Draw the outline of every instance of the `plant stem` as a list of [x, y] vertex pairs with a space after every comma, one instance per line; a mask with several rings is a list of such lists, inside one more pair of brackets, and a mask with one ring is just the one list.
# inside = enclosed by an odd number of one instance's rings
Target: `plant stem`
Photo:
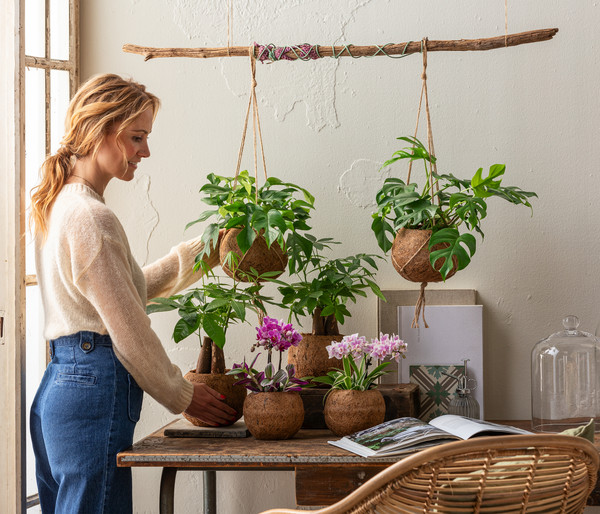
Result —
[[339, 329], [337, 321], [333, 314], [325, 317], [321, 315], [322, 308], [316, 307], [313, 313], [313, 318], [312, 335], [339, 335]]
[[212, 350], [212, 341], [209, 337], [205, 336], [203, 340], [196, 368], [196, 373], [207, 374], [211, 372]]

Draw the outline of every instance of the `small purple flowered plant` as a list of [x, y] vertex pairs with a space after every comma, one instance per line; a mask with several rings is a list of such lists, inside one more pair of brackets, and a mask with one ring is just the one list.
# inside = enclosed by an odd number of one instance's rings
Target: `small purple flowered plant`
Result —
[[269, 350], [273, 349], [282, 352], [288, 349], [292, 346], [297, 346], [303, 337], [295, 330], [291, 324], [286, 324], [273, 318], [268, 317], [264, 317], [262, 326], [256, 327], [257, 335], [257, 339], [256, 346]]
[[[260, 327], [256, 327], [257, 332], [256, 343], [251, 347], [252, 352], [259, 347], [267, 350], [267, 364], [263, 372], [253, 368], [259, 355], [258, 353], [250, 365], [245, 362], [234, 364], [231, 370], [227, 374], [241, 378], [234, 385], [242, 385], [252, 392], [285, 392], [300, 391], [303, 387], [310, 385], [308, 381], [295, 377], [295, 367], [290, 363], [282, 369], [282, 353], [292, 346], [297, 346], [302, 339], [301, 335], [290, 325], [265, 316]], [[280, 356], [277, 372], [272, 362], [272, 350], [278, 351]]]
[[395, 334], [390, 335], [381, 333], [379, 338], [373, 338], [369, 343], [364, 336], [360, 336], [356, 333], [345, 337], [340, 341], [332, 341], [330, 345], [326, 347], [329, 357], [340, 359], [344, 362], [343, 370], [334, 370], [330, 372], [326, 376], [313, 379], [313, 381], [324, 383], [332, 386], [332, 388], [343, 389], [366, 390], [372, 387], [376, 379], [386, 373], [385, 368], [390, 364], [386, 362], [380, 363], [370, 374], [368, 369], [372, 359], [380, 360], [390, 357], [398, 362], [406, 356], [407, 344]]
[[332, 341], [330, 345], [326, 347], [330, 358], [342, 359], [344, 357], [351, 356], [355, 359], [359, 359], [365, 355], [378, 360], [381, 360], [387, 357], [392, 357], [398, 362], [404, 357], [407, 347], [406, 343], [394, 334], [390, 335], [380, 333], [380, 337], [372, 339], [369, 343], [364, 336], [360, 336], [356, 333], [345, 337], [340, 342]]

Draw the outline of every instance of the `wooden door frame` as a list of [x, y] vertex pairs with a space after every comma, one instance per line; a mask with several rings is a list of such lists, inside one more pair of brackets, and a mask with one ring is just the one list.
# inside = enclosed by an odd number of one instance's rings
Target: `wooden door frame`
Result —
[[3, 318], [0, 346], [0, 434], [0, 512], [11, 512], [20, 513], [25, 511], [25, 467], [26, 443], [23, 438], [25, 421], [25, 350], [25, 243], [24, 238], [25, 222], [23, 213], [25, 168], [24, 163], [24, 132], [23, 128], [24, 90], [23, 68], [24, 56], [24, 35], [22, 30], [24, 19], [24, 0], [7, 0], [0, 12], [0, 103], [0, 193], [0, 285], [0, 314]]

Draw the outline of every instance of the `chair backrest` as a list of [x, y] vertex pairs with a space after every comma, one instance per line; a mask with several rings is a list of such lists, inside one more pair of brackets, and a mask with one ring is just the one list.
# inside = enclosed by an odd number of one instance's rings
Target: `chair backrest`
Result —
[[[430, 448], [411, 455], [394, 464], [371, 479], [338, 503], [317, 511], [321, 514], [412, 513], [492, 513], [501, 514], [534, 512], [557, 513], [581, 513], [585, 507], [586, 501], [596, 482], [600, 458], [597, 448], [587, 440], [573, 436], [542, 434], [480, 437], [465, 441], [453, 442]], [[296, 511], [288, 510], [267, 511], [272, 514]]]
[[498, 513], [502, 514], [531, 512], [578, 513], [583, 511], [586, 501], [596, 482], [600, 458], [597, 448], [587, 440], [571, 436], [543, 434], [482, 437], [433, 447], [406, 458], [380, 473], [337, 504], [342, 510], [331, 510], [331, 514], [335, 512], [363, 513], [378, 512]]

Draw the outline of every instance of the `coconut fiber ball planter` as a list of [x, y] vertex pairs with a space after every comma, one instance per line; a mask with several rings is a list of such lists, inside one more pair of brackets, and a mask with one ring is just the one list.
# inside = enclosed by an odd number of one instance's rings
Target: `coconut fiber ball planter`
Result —
[[[438, 259], [435, 264], [435, 270], [430, 263], [430, 252], [447, 247], [448, 243], [442, 243], [435, 245], [430, 251], [429, 242], [432, 233], [431, 230], [422, 230], [401, 228], [397, 233], [394, 240], [391, 251], [391, 258], [393, 266], [402, 277], [410, 281], [419, 283], [428, 282], [439, 282], [444, 280], [438, 270], [443, 264], [443, 259]], [[457, 260], [454, 256], [453, 260], [454, 264], [453, 268], [448, 274], [446, 278], [449, 278], [456, 273], [458, 264]]]
[[[225, 396], [224, 403], [234, 409], [237, 414], [235, 418], [223, 426], [231, 425], [242, 417], [244, 402], [247, 395], [247, 391], [245, 387], [233, 384], [239, 380], [234, 376], [217, 373], [213, 374], [209, 373], [197, 373], [194, 371], [190, 371], [183, 377], [193, 383], [205, 384]], [[212, 426], [205, 423], [197, 418], [190, 416], [184, 412], [183, 416], [195, 426], [206, 427]]]
[[343, 335], [317, 335], [302, 333], [302, 339], [296, 348], [293, 346], [288, 349], [288, 364], [293, 364], [295, 368], [295, 373], [297, 377], [305, 377], [310, 376], [314, 377], [323, 376], [333, 369], [340, 369], [341, 361], [335, 358], [330, 359], [326, 347], [333, 341], [342, 341]]
[[299, 394], [295, 392], [254, 392], [247, 395], [243, 410], [245, 423], [249, 431], [256, 439], [265, 440], [280, 440], [292, 438], [301, 428], [304, 418], [304, 410], [303, 403]]
[[386, 409], [384, 398], [377, 389], [363, 391], [334, 389], [328, 395], [325, 403], [324, 414], [327, 427], [336, 435], [342, 437], [366, 429], [384, 422]]
[[269, 248], [265, 239], [262, 235], [258, 234], [247, 252], [243, 253], [240, 249], [236, 239], [241, 229], [234, 228], [226, 232], [220, 245], [220, 262], [223, 269], [228, 276], [240, 281], [249, 281], [241, 274], [236, 272], [234, 278], [234, 273], [226, 263], [226, 259], [229, 252], [233, 252], [239, 257], [238, 270], [246, 273], [250, 273], [252, 268], [256, 270], [259, 275], [271, 271], [279, 272], [279, 276], [286, 268], [288, 261], [288, 256], [282, 250], [280, 246], [277, 242], [273, 242], [270, 248]]

